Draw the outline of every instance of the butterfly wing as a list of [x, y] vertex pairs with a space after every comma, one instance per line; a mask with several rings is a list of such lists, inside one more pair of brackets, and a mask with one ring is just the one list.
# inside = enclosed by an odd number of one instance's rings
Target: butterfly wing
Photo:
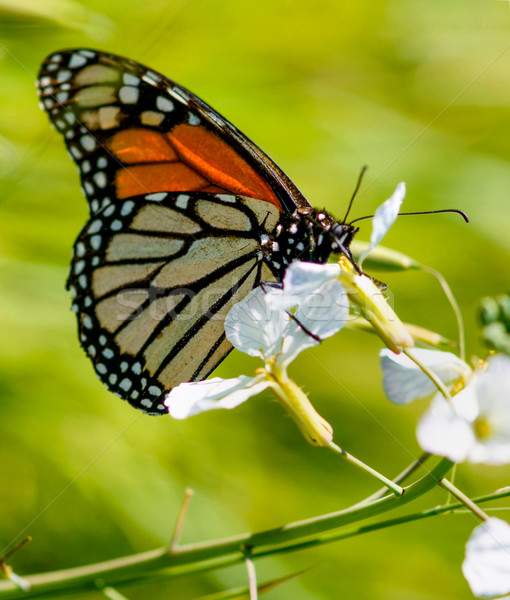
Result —
[[204, 379], [232, 349], [224, 334], [223, 321], [230, 307], [262, 281], [277, 280], [277, 273], [261, 251], [261, 241], [275, 230], [281, 214], [308, 204], [282, 171], [237, 129], [184, 88], [128, 59], [89, 50], [72, 50], [50, 55], [43, 65], [38, 82], [41, 101], [56, 129], [64, 136], [68, 150], [79, 168], [83, 187], [92, 216], [76, 241], [68, 284], [74, 295], [73, 309], [77, 312], [81, 343], [106, 387], [151, 415], [166, 412], [161, 396], [179, 382]]
[[225, 119], [186, 89], [133, 61], [110, 54], [81, 49], [61, 52], [49, 56], [43, 64], [38, 80], [39, 93], [43, 109], [47, 111], [54, 126], [64, 136], [68, 150], [80, 169], [82, 185], [93, 214], [111, 201], [149, 193], [179, 191], [229, 192], [270, 202], [280, 209], [291, 212], [298, 206], [310, 206], [292, 182], [261, 150]]
[[262, 281], [275, 280], [274, 275], [260, 256], [259, 243], [256, 236], [248, 236], [247, 232], [271, 231], [280, 216], [277, 208], [266, 202], [230, 195], [161, 193], [128, 198], [118, 205], [112, 204], [89, 221], [76, 241], [69, 282], [74, 297], [73, 308], [77, 313], [81, 343], [92, 361], [97, 374], [111, 391], [126, 399], [134, 406], [152, 414], [166, 412], [161, 396], [180, 382], [204, 379], [233, 348], [225, 337], [223, 322], [229, 309]]

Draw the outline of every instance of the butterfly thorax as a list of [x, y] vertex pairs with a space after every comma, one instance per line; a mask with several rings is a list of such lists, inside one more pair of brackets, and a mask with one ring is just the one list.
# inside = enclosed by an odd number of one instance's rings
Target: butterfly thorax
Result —
[[272, 238], [262, 239], [262, 246], [267, 248], [273, 268], [277, 270], [281, 279], [287, 266], [295, 260], [307, 261], [323, 264], [327, 261], [332, 253], [342, 253], [350, 256], [349, 247], [353, 237], [358, 229], [347, 224], [337, 222], [334, 218], [324, 211], [320, 211], [307, 207], [298, 209], [290, 214], [283, 214]]

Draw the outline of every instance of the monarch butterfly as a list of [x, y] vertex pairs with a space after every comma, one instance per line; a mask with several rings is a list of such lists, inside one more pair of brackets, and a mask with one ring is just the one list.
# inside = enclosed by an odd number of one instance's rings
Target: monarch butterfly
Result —
[[336, 221], [325, 212], [313, 209], [289, 178], [259, 148], [219, 114], [185, 88], [132, 60], [86, 48], [56, 52], [44, 61], [37, 83], [41, 102], [55, 128], [63, 135], [69, 152], [78, 167], [91, 216], [75, 242], [67, 286], [72, 291], [81, 344], [106, 388], [150, 415], [167, 413], [162, 396], [181, 382], [205, 379], [233, 348], [225, 337], [223, 322], [229, 308], [262, 282], [280, 282], [287, 265], [297, 259], [325, 263], [332, 252], [349, 254], [349, 245], [358, 228]]

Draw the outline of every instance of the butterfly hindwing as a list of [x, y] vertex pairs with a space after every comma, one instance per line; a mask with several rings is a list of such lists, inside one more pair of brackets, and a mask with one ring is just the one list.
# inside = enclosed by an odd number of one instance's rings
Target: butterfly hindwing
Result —
[[232, 345], [225, 339], [223, 321], [229, 309], [262, 281], [276, 280], [261, 254], [258, 239], [273, 230], [279, 218], [279, 210], [266, 202], [232, 195], [160, 193], [129, 198], [118, 204], [110, 204], [91, 218], [76, 241], [68, 284], [74, 295], [73, 309], [77, 312], [81, 343], [93, 363], [97, 374], [109, 389], [144, 411], [155, 414], [167, 411], [161, 399], [163, 393], [182, 382], [205, 378], [230, 351]]

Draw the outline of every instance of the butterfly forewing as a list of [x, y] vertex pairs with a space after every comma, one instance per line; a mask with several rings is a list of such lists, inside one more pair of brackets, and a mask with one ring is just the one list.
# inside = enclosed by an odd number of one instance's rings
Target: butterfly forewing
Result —
[[308, 203], [281, 170], [251, 142], [227, 121], [184, 88], [133, 61], [113, 55], [87, 50], [71, 50], [51, 55], [43, 65], [38, 81], [42, 106], [48, 113], [53, 124], [64, 136], [69, 152], [80, 168], [83, 188], [93, 214], [114, 199], [165, 191], [203, 191], [215, 193], [228, 192], [268, 201], [279, 208], [294, 209], [297, 203]]

